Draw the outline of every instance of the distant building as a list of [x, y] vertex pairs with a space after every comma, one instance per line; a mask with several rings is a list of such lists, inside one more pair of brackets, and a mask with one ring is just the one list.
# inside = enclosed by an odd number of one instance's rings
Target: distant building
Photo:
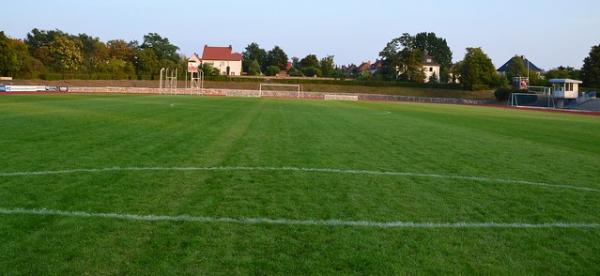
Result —
[[424, 56], [422, 63], [423, 69], [425, 76], [424, 82], [428, 82], [431, 80], [438, 82], [440, 81], [440, 65], [434, 61], [432, 57], [428, 55]]
[[216, 47], [205, 45], [203, 51], [201, 62], [203, 64], [211, 64], [215, 68], [219, 70], [221, 75], [228, 75], [232, 76], [241, 75], [242, 71], [242, 54], [233, 52], [231, 45], [227, 47]]
[[[526, 58], [523, 56], [518, 56], [523, 60], [523, 64], [524, 63], [526, 68], [528, 68], [530, 73], [535, 73], [539, 76], [541, 76], [544, 71], [544, 70], [540, 68], [531, 62]], [[508, 68], [513, 60], [513, 58], [511, 58], [503, 65], [497, 69], [497, 72], [505, 76], [508, 69]]]
[[360, 64], [357, 69], [359, 73], [364, 73], [362, 72], [370, 71], [371, 65], [372, 64], [371, 61], [367, 61]]

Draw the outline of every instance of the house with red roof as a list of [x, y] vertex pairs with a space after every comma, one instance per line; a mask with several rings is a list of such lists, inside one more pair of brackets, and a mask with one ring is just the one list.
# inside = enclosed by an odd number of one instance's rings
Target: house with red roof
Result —
[[221, 75], [227, 75], [234, 76], [242, 74], [242, 54], [233, 52], [231, 44], [227, 47], [217, 47], [205, 45], [203, 51], [202, 56], [200, 59], [200, 63], [205, 64], [211, 64], [215, 68], [219, 70]]

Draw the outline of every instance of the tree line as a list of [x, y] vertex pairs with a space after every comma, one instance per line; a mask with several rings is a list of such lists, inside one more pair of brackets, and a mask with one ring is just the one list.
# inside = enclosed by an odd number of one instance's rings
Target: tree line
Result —
[[253, 42], [246, 47], [243, 53], [243, 71], [250, 75], [262, 75], [272, 76], [284, 71], [291, 76], [324, 77], [342, 77], [342, 69], [335, 64], [333, 55], [329, 55], [320, 59], [314, 54], [309, 54], [303, 58], [292, 57], [290, 61], [287, 54], [279, 46], [275, 46], [272, 50], [267, 51], [259, 46], [257, 43]]
[[[302, 58], [294, 57], [290, 59], [284, 50], [278, 45], [267, 51], [254, 42], [249, 44], [243, 52], [242, 69], [247, 75], [263, 75], [272, 76], [284, 71], [291, 76], [346, 78], [354, 78], [363, 80], [456, 83], [460, 83], [464, 89], [477, 90], [507, 86], [510, 78], [514, 76], [525, 76], [526, 68], [521, 58], [515, 56], [504, 76], [498, 74], [491, 60], [481, 48], [467, 48], [463, 60], [456, 63], [452, 62], [453, 54], [444, 38], [439, 37], [434, 33], [423, 32], [413, 35], [405, 33], [387, 43], [379, 53], [379, 58], [375, 72], [365, 71], [361, 72], [356, 65], [341, 66], [335, 65], [334, 56], [330, 55], [320, 58], [311, 53]], [[181, 73], [186, 71], [187, 57], [178, 53], [179, 48], [171, 43], [168, 38], [152, 33], [144, 35], [142, 42], [117, 39], [104, 42], [98, 38], [85, 34], [72, 35], [59, 30], [45, 30], [33, 29], [24, 40], [10, 38], [0, 31], [0, 75], [18, 78], [40, 78], [51, 79], [53, 75], [62, 78], [70, 77], [96, 79], [157, 79], [161, 68], [179, 68]], [[544, 84], [545, 80], [552, 78], [565, 78], [582, 79], [586, 87], [600, 87], [600, 44], [592, 48], [581, 69], [560, 66], [546, 72], [543, 79], [536, 74], [529, 74], [532, 84]], [[440, 65], [440, 73], [426, 80], [422, 62], [426, 56], [432, 57], [433, 61]], [[220, 74], [218, 70], [205, 63], [202, 69], [209, 76]]]
[[118, 39], [102, 42], [99, 38], [90, 36], [86, 34], [73, 35], [57, 30], [45, 30], [33, 29], [24, 40], [15, 39], [7, 37], [4, 32], [0, 32], [0, 74], [17, 78], [48, 78], [53, 75], [61, 75], [68, 74], [95, 79], [157, 79], [161, 67], [168, 67], [185, 69], [187, 61], [185, 57], [177, 53], [178, 47], [170, 43], [168, 39], [154, 33], [150, 33], [144, 36], [142, 42]]

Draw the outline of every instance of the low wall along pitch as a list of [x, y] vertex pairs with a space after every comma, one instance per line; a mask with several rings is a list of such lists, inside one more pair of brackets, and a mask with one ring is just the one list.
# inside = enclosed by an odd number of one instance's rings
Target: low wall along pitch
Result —
[[352, 101], [398, 101], [428, 103], [461, 104], [475, 105], [482, 104], [490, 104], [491, 101], [454, 98], [428, 97], [403, 96], [397, 95], [364, 94], [356, 93], [337, 93], [315, 92], [281, 91], [270, 90], [266, 91], [235, 89], [214, 89], [210, 88], [201, 90], [197, 90], [182, 88], [167, 89], [134, 87], [69, 87], [69, 92], [78, 93], [113, 93], [136, 94], [159, 94], [182, 95], [216, 96], [233, 97], [260, 97], [289, 98], [323, 100]]

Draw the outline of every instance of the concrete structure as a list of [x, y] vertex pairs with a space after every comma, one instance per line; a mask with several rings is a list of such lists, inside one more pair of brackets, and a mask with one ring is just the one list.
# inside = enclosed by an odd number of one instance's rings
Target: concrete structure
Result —
[[551, 91], [556, 103], [556, 107], [561, 108], [571, 107], [576, 104], [579, 96], [579, 84], [582, 84], [582, 81], [575, 80], [569, 79], [552, 79], [548, 81], [552, 84]]
[[582, 81], [569, 79], [552, 79], [548, 81], [552, 84], [552, 91], [553, 97], [560, 99], [577, 99], [579, 95], [579, 85], [582, 84]]
[[215, 68], [219, 70], [221, 75], [225, 75], [236, 76], [242, 74], [242, 55], [239, 53], [232, 52], [232, 46], [224, 47], [214, 47], [206, 45], [205, 44], [201, 60], [201, 64], [211, 64]]

